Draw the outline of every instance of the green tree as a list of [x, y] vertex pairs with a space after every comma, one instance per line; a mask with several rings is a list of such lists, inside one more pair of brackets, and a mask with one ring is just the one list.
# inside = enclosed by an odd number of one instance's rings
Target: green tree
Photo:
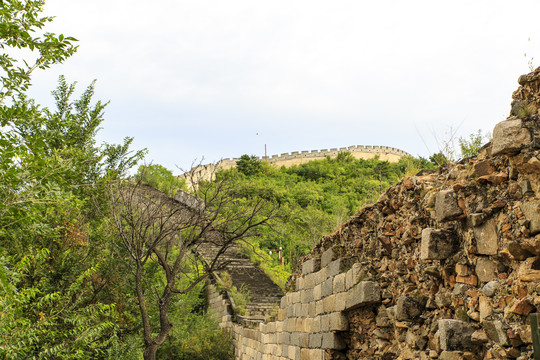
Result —
[[437, 152], [439, 153], [435, 153], [430, 156], [429, 159], [432, 164], [436, 166], [441, 166], [445, 165], [449, 163], [449, 161], [445, 155], [441, 152]]
[[257, 174], [263, 171], [263, 167], [261, 161], [257, 157], [253, 155], [250, 156], [246, 154], [241, 156], [241, 157], [236, 163], [238, 171], [248, 176]]
[[460, 145], [461, 154], [462, 158], [468, 158], [473, 157], [478, 155], [482, 147], [485, 140], [489, 140], [489, 136], [484, 136], [480, 129], [475, 133], [470, 134], [468, 139], [461, 137], [458, 139], [459, 147]]
[[[0, 48], [5, 51], [0, 57], [0, 66], [2, 70], [0, 96], [0, 105], [8, 97], [16, 93], [25, 91], [30, 86], [30, 75], [36, 69], [45, 69], [54, 64], [61, 63], [74, 54], [77, 48], [74, 44], [77, 40], [72, 37], [52, 33], [44, 31], [45, 25], [53, 20], [53, 17], [41, 17], [45, 0], [2, 0], [0, 8]], [[30, 57], [27, 52], [33, 53]]]
[[[139, 308], [142, 325], [142, 335], [145, 346], [143, 355], [145, 360], [152, 360], [156, 358], [156, 353], [169, 337], [174, 327], [170, 319], [170, 307], [176, 295], [185, 294], [192, 290], [212, 272], [220, 269], [219, 257], [238, 241], [257, 235], [260, 228], [266, 226], [275, 216], [277, 206], [267, 206], [267, 202], [261, 199], [252, 200], [235, 197], [236, 177], [227, 177], [228, 173], [218, 173], [215, 182], [201, 182], [197, 188], [199, 200], [192, 202], [200, 205], [193, 208], [179, 204], [162, 192], [140, 184], [126, 181], [110, 186], [110, 192], [112, 221], [125, 254], [124, 261], [128, 263], [134, 274], [134, 291]], [[217, 248], [214, 255], [204, 261], [197, 250], [210, 243]], [[157, 284], [148, 277], [149, 271], [160, 273], [163, 281]], [[197, 271], [189, 270], [190, 266]]]
[[159, 164], [152, 164], [150, 165], [143, 165], [139, 166], [137, 173], [135, 176], [135, 181], [140, 182], [145, 185], [150, 186], [163, 192], [173, 197], [179, 190], [187, 190], [185, 179], [180, 179], [174, 176], [170, 170]]
[[94, 204], [105, 200], [103, 183], [119, 176], [144, 155], [144, 151], [131, 153], [128, 141], [122, 145], [96, 146], [95, 137], [99, 125], [103, 120], [101, 102], [91, 105], [92, 84], [78, 101], [71, 101], [72, 89], [61, 77], [59, 88], [54, 92], [57, 102], [57, 110], [42, 109], [23, 95], [17, 96], [3, 119], [2, 143], [7, 151], [0, 152], [0, 195], [4, 200], [0, 208], [0, 260], [2, 272], [3, 315], [0, 319], [3, 339], [0, 356], [8, 359], [27, 358], [81, 359], [104, 358], [111, 343], [117, 340], [117, 314], [112, 296], [103, 294], [104, 284], [110, 283], [107, 273], [110, 260], [107, 235], [103, 228], [103, 216], [96, 212]]

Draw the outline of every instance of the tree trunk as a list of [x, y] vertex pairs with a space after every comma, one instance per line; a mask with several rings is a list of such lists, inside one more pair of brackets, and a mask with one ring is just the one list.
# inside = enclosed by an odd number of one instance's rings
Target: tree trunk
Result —
[[155, 360], [158, 347], [156, 344], [148, 344], [145, 349], [143, 355], [144, 360]]

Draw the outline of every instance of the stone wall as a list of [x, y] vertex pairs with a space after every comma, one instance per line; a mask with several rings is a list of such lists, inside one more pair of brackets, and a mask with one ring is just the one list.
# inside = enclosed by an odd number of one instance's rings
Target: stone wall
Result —
[[540, 310], [540, 103], [540, 69], [519, 79], [520, 88], [514, 93], [511, 116], [495, 126], [492, 143], [486, 145], [480, 155], [437, 171], [424, 171], [393, 186], [374, 204], [364, 208], [334, 233], [323, 238], [302, 261], [302, 266], [288, 281], [288, 294], [283, 297], [275, 320], [251, 329], [233, 322], [231, 314], [220, 315], [221, 325], [232, 330], [238, 359], [448, 359], [533, 359], [530, 314]]
[[[299, 151], [277, 155], [272, 155], [265, 158], [260, 156], [259, 160], [266, 161], [274, 166], [279, 167], [283, 166], [288, 167], [305, 163], [314, 160], [324, 159], [328, 156], [335, 158], [341, 152], [350, 152], [353, 157], [357, 159], [371, 159], [378, 156], [381, 161], [398, 162], [401, 157], [411, 155], [401, 150], [392, 147], [382, 146], [363, 146], [362, 145], [339, 148], [305, 151]], [[212, 179], [215, 172], [219, 169], [229, 169], [235, 166], [239, 158], [225, 158], [215, 164], [198, 165], [179, 177], [188, 179], [188, 187], [192, 182], [196, 183], [199, 181]]]

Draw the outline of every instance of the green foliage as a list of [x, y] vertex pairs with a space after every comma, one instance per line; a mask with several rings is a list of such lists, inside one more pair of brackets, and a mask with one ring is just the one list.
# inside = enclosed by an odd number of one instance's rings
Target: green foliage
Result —
[[99, 102], [91, 104], [93, 85], [76, 101], [70, 101], [74, 87], [61, 78], [58, 89], [53, 93], [57, 102], [57, 110], [43, 109], [21, 94], [14, 98], [10, 107], [2, 106], [0, 142], [4, 151], [0, 152], [0, 230], [1, 287], [3, 315], [1, 319], [4, 339], [0, 357], [11, 359], [23, 358], [78, 359], [105, 358], [109, 349], [118, 341], [119, 322], [127, 327], [129, 317], [116, 306], [123, 290], [124, 281], [116, 279], [119, 271], [129, 271], [117, 263], [111, 255], [109, 233], [104, 223], [104, 214], [96, 210], [96, 205], [105, 203], [103, 184], [112, 179], [123, 175], [131, 165], [143, 156], [143, 152], [130, 153], [128, 139], [124, 144], [99, 147], [95, 144], [95, 136], [103, 117], [103, 105]]
[[7, 359], [27, 359], [32, 357], [50, 359], [100, 359], [106, 354], [107, 348], [116, 341], [114, 335], [117, 330], [118, 315], [114, 305], [90, 301], [93, 295], [90, 289], [84, 284], [99, 271], [97, 266], [88, 269], [78, 275], [71, 283], [59, 288], [55, 288], [54, 279], [49, 276], [51, 270], [49, 249], [33, 250], [16, 264], [17, 272], [8, 274], [13, 280], [10, 286], [16, 291], [13, 296], [0, 297], [0, 306], [3, 310], [2, 317], [2, 342], [0, 342], [0, 357]]
[[248, 289], [243, 286], [239, 288], [233, 285], [231, 277], [229, 273], [225, 272], [220, 272], [220, 278], [221, 280], [218, 284], [218, 289], [221, 291], [226, 291], [233, 301], [234, 305], [234, 310], [236, 314], [242, 315], [246, 315], [247, 311], [246, 306], [250, 303], [251, 299], [251, 295]]
[[440, 152], [432, 154], [429, 158], [430, 162], [435, 166], [437, 166], [437, 167], [445, 165], [449, 163], [449, 159], [441, 152]]
[[537, 114], [537, 108], [534, 103], [532, 103], [525, 101], [515, 101], [512, 105], [511, 114], [521, 118], [526, 118], [533, 115]]
[[460, 147], [461, 153], [462, 158], [468, 158], [473, 157], [478, 155], [483, 144], [485, 140], [489, 140], [489, 136], [484, 136], [479, 128], [477, 132], [469, 135], [469, 139], [462, 137], [459, 138], [458, 141]]
[[[298, 259], [310, 251], [316, 242], [326, 235], [338, 229], [340, 225], [359, 210], [365, 204], [375, 201], [383, 190], [406, 175], [413, 175], [423, 168], [433, 167], [426, 159], [407, 157], [402, 158], [398, 163], [389, 163], [376, 158], [368, 160], [356, 159], [348, 152], [342, 152], [334, 159], [329, 158], [313, 161], [288, 168], [283, 167], [279, 169], [268, 166], [262, 171], [249, 175], [239, 169], [232, 169], [221, 173], [236, 177], [235, 196], [246, 199], [262, 198], [281, 205], [279, 220], [271, 228], [263, 231], [246, 246], [242, 245], [244, 253], [261, 266], [279, 284], [284, 284], [284, 280], [297, 265]], [[267, 257], [267, 249], [277, 249], [282, 246], [286, 264], [284, 269], [277, 258]]]
[[154, 164], [152, 165], [142, 165], [138, 168], [138, 172], [135, 176], [135, 180], [145, 185], [147, 185], [159, 190], [173, 197], [179, 190], [187, 190], [185, 179], [180, 179], [173, 175], [171, 171], [161, 165]]
[[0, 67], [2, 71], [0, 97], [0, 105], [8, 97], [15, 93], [23, 92], [30, 86], [30, 75], [36, 68], [45, 69], [54, 64], [61, 63], [76, 52], [77, 47], [72, 44], [77, 41], [72, 37], [45, 32], [44, 28], [46, 24], [52, 21], [54, 17], [43, 17], [39, 14], [43, 11], [45, 0], [2, 0], [0, 8], [0, 46], [5, 52], [0, 55]]
[[246, 154], [241, 156], [241, 157], [236, 163], [238, 171], [248, 176], [253, 175], [260, 173], [263, 169], [263, 165], [261, 161], [257, 157], [253, 155], [250, 156]]
[[230, 334], [223, 330], [219, 329], [218, 325], [204, 310], [206, 306], [206, 298], [203, 284], [199, 284], [192, 291], [177, 297], [171, 305], [171, 312], [170, 317], [171, 321], [174, 325], [172, 332], [168, 340], [158, 349], [157, 358], [162, 359], [178, 359], [223, 360], [234, 359], [234, 352], [232, 340]]

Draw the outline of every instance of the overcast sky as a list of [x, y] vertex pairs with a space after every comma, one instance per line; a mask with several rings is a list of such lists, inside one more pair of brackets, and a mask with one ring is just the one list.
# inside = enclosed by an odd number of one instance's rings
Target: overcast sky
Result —
[[204, 157], [206, 162], [248, 154], [263, 156], [266, 143], [269, 155], [294, 151], [362, 145], [387, 145], [424, 157], [439, 150], [435, 138], [445, 139], [452, 128], [461, 137], [480, 129], [489, 131], [509, 114], [512, 92], [518, 87], [517, 76], [529, 71], [528, 60], [540, 66], [540, 2], [536, 0], [399, 1], [237, 0], [145, 0], [46, 0], [46, 14], [57, 16], [49, 30], [79, 38], [79, 51], [64, 64], [34, 74], [31, 94], [42, 104], [51, 104], [50, 92], [56, 85], [58, 76], [63, 73], [69, 81], [78, 81], [80, 91], [97, 78], [96, 99], [110, 100], [99, 140], [118, 143], [126, 136], [135, 136], [135, 147], [149, 149], [147, 161], [161, 164], [179, 173], [176, 167], [189, 168], [193, 160]]

